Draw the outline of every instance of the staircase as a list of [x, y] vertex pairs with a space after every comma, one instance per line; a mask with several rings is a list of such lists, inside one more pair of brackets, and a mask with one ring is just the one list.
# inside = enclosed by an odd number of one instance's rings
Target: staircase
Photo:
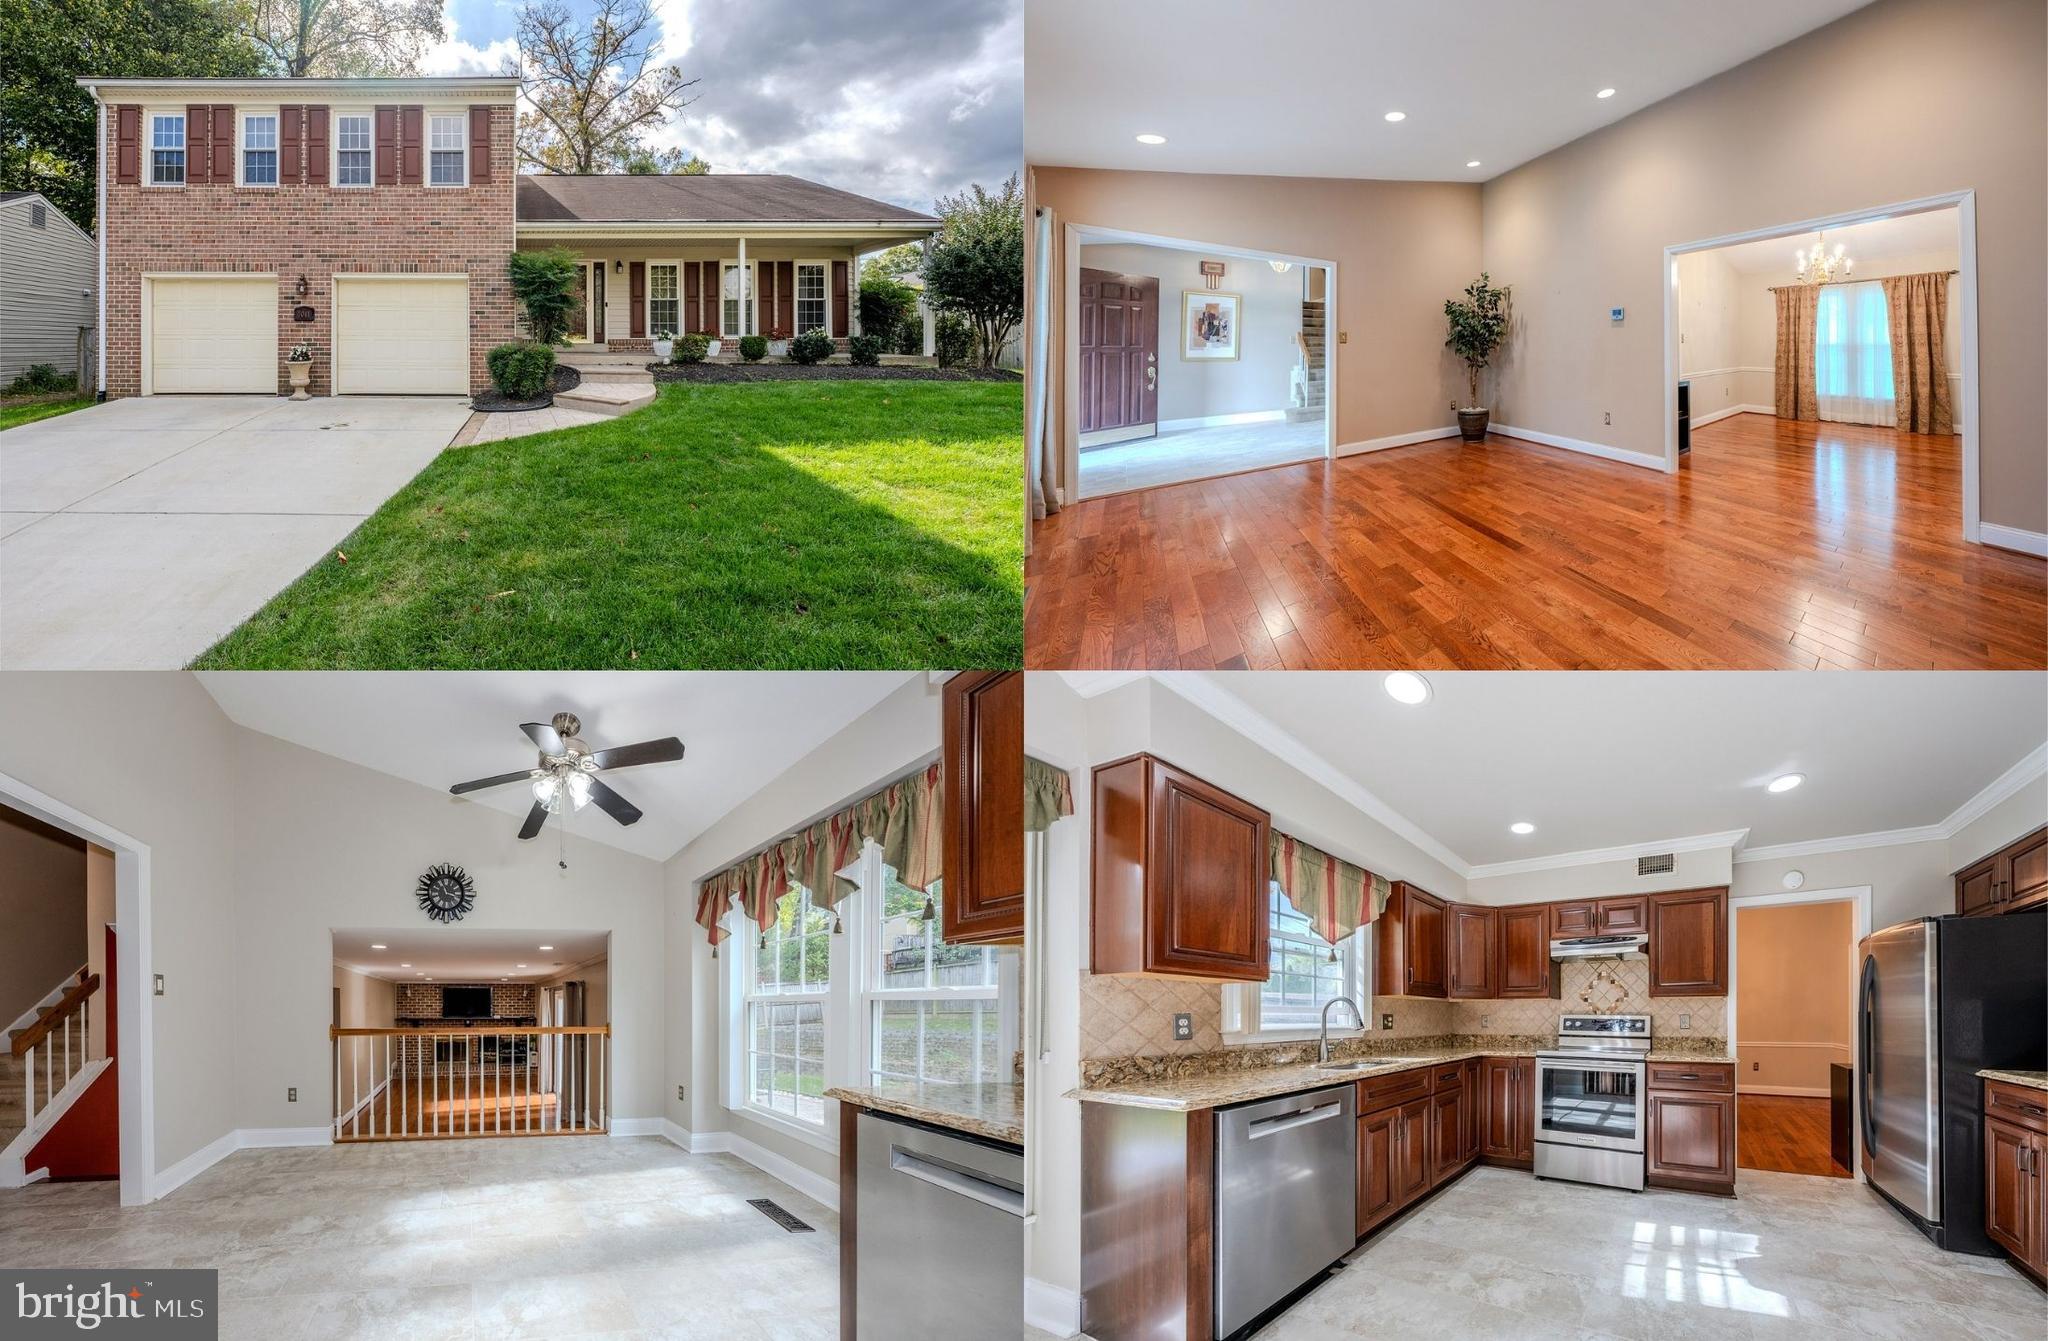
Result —
[[583, 381], [572, 391], [557, 393], [553, 401], [557, 407], [610, 416], [623, 415], [653, 402], [657, 390], [647, 366], [654, 356], [648, 351], [613, 351], [603, 344], [585, 344], [558, 353], [558, 361], [579, 371]]
[[1303, 374], [1303, 405], [1289, 407], [1287, 418], [1291, 423], [1322, 419], [1326, 412], [1327, 391], [1326, 314], [1324, 302], [1305, 300], [1301, 303], [1301, 325], [1298, 342]]
[[0, 1150], [4, 1150], [26, 1126], [25, 1102], [24, 1062], [4, 1049], [0, 1049]]
[[[7, 1031], [6, 1046], [0, 1046], [0, 1187], [17, 1186], [26, 1173], [21, 1160], [105, 1064], [89, 1059], [90, 1012], [104, 1007], [100, 978], [83, 968], [57, 986], [32, 1011], [23, 1013]], [[67, 1094], [66, 1087], [77, 1077], [80, 1089]]]

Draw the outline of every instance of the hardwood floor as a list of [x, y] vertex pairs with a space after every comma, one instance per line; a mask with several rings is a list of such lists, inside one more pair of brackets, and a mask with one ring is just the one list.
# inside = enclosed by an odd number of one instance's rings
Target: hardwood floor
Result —
[[599, 1132], [594, 1113], [585, 1115], [580, 1098], [566, 1102], [564, 1096], [544, 1088], [537, 1068], [443, 1074], [434, 1081], [394, 1081], [341, 1123], [337, 1141], [444, 1139], [474, 1136], [566, 1134]]
[[1675, 477], [1495, 435], [1479, 446], [1443, 441], [1080, 502], [1039, 524], [1027, 572], [1026, 661], [1031, 668], [2041, 668], [2048, 663], [2048, 562], [1961, 540], [1960, 439], [1741, 414], [1695, 432], [1692, 454]]
[[1851, 1170], [1833, 1163], [1830, 1144], [1830, 1104], [1826, 1098], [1742, 1094], [1738, 1101], [1738, 1168], [1848, 1178]]

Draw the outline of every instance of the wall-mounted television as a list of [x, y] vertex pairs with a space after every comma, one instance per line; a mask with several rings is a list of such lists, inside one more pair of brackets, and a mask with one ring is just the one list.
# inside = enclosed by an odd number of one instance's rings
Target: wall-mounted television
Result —
[[442, 1017], [453, 1019], [487, 1019], [492, 1017], [492, 992], [489, 986], [447, 986], [442, 989]]

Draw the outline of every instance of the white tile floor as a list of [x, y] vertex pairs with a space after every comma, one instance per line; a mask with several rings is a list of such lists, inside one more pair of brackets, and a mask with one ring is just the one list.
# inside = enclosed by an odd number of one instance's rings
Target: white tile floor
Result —
[[1666, 1192], [1631, 1193], [1535, 1180], [1527, 1174], [1482, 1167], [1359, 1250], [1347, 1265], [1257, 1334], [1261, 1341], [1391, 1341], [1398, 1338], [1630, 1339], [1634, 1341], [1683, 1341], [1687, 1338], [1894, 1338], [1898, 1341], [1946, 1341], [1963, 1338], [2039, 1341], [2048, 1336], [2048, 1296], [2001, 1261], [1939, 1252], [1858, 1182], [1744, 1170], [1735, 1200]]
[[[730, 1155], [690, 1155], [657, 1138], [598, 1137], [379, 1144], [239, 1152], [153, 1205], [121, 1209], [113, 1183], [40, 1184], [0, 1195], [0, 1262], [12, 1267], [185, 1266], [220, 1270], [221, 1337], [323, 1341], [330, 1338], [461, 1339], [606, 1337], [666, 1341], [684, 1338], [802, 1339], [837, 1337], [837, 1222], [835, 1214]], [[788, 1234], [744, 1202], [770, 1196], [818, 1231]]]
[[1320, 418], [1298, 423], [1272, 421], [1171, 432], [1152, 437], [1082, 451], [1080, 464], [1080, 496], [1084, 498], [1233, 473], [1320, 457], [1325, 445], [1324, 421]]

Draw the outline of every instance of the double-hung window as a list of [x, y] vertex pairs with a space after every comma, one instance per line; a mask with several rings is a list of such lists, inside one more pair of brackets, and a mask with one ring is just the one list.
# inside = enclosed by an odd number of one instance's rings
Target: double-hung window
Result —
[[1889, 426], [1895, 425], [1895, 391], [1888, 312], [1883, 285], [1874, 281], [1823, 285], [1816, 301], [1815, 375], [1818, 413], [1822, 420]]
[[[1269, 977], [1262, 984], [1226, 988], [1225, 1032], [1238, 1042], [1257, 1038], [1313, 1035], [1320, 1030], [1324, 1008], [1337, 997], [1346, 997], [1362, 1012], [1370, 1008], [1369, 931], [1363, 927], [1334, 945], [1321, 936], [1309, 917], [1296, 909], [1275, 884], [1269, 884]], [[1357, 1022], [1340, 1007], [1331, 1014], [1332, 1033], [1355, 1032]]]
[[429, 184], [436, 186], [462, 186], [466, 184], [466, 148], [467, 144], [465, 118], [459, 115], [436, 114], [429, 118]]
[[795, 886], [779, 900], [776, 921], [756, 942], [753, 966], [746, 982], [744, 1104], [822, 1128], [825, 1118], [826, 1007], [830, 992], [831, 913], [813, 903], [811, 891]]
[[999, 951], [991, 947], [949, 945], [940, 937], [943, 882], [935, 882], [927, 896], [897, 882], [893, 868], [881, 865], [881, 890], [863, 890], [870, 960], [867, 985], [868, 1073], [873, 1080], [905, 1079], [951, 1083], [995, 1082], [1009, 1076], [1017, 1022], [1014, 996], [1005, 1005], [1005, 970]]
[[159, 114], [151, 117], [151, 153], [150, 182], [154, 185], [180, 185], [186, 181], [186, 128], [184, 114]]
[[796, 334], [827, 329], [826, 266], [818, 263], [798, 263], [795, 268], [796, 294], [795, 302]]
[[664, 334], [672, 336], [679, 330], [680, 308], [678, 281], [678, 265], [671, 263], [653, 263], [648, 266], [648, 331], [658, 338]]
[[242, 184], [248, 186], [275, 186], [279, 181], [278, 117], [274, 114], [248, 114], [242, 119]]
[[373, 164], [372, 118], [367, 114], [346, 113], [336, 116], [334, 123], [336, 154], [333, 179], [337, 186], [366, 187], [373, 185]]

